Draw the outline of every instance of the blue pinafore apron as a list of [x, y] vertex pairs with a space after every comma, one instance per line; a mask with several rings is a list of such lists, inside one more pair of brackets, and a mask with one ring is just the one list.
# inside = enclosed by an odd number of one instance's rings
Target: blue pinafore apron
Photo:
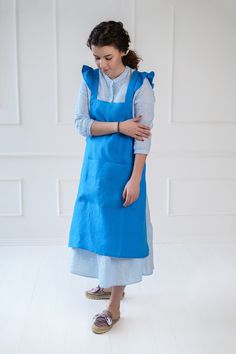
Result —
[[[133, 168], [135, 155], [133, 150], [134, 138], [118, 133], [86, 137], [86, 145], [78, 190], [71, 222], [68, 247], [80, 248], [106, 256], [126, 258], [143, 258], [149, 255], [146, 231], [146, 162], [143, 169], [140, 184], [140, 191], [138, 199], [127, 207], [122, 206], [125, 200], [121, 197], [125, 187], [131, 176]], [[109, 102], [97, 99], [99, 83], [99, 69], [95, 69], [83, 64], [82, 74], [91, 92], [89, 113], [91, 118], [97, 121], [109, 122], [124, 121], [133, 117], [132, 107], [135, 91], [140, 88], [145, 77], [149, 78], [150, 85], [154, 86], [153, 82], [154, 72], [140, 72], [136, 70], [132, 72], [128, 86], [124, 102]]]

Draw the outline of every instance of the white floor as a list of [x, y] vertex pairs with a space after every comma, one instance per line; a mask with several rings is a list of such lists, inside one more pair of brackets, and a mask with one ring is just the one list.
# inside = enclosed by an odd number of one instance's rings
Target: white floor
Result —
[[126, 295], [121, 305], [121, 319], [107, 334], [97, 335], [90, 330], [93, 315], [106, 308], [107, 300], [95, 301], [86, 299], [83, 291], [98, 284], [96, 279], [79, 277], [68, 272], [70, 249], [65, 246], [5, 246], [0, 248], [0, 353], [7, 354], [110, 354], [127, 353], [168, 354], [236, 354], [236, 244], [201, 244], [159, 244], [154, 246], [155, 270], [152, 276], [144, 277], [143, 281], [126, 287]]

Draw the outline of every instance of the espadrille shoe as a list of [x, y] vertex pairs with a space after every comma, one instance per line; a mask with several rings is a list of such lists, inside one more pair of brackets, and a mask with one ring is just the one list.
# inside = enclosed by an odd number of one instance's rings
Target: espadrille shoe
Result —
[[105, 310], [100, 313], [96, 314], [93, 318], [93, 323], [91, 328], [93, 332], [97, 334], [101, 334], [110, 331], [113, 326], [120, 318], [120, 315], [117, 319], [113, 319], [112, 314], [109, 310]]
[[[99, 285], [96, 287], [86, 291], [85, 294], [87, 298], [96, 300], [103, 299], [110, 299], [111, 295], [111, 291], [107, 292], [104, 291], [104, 288], [100, 287], [100, 285]], [[125, 294], [125, 292], [123, 292], [122, 296], [122, 300]]]

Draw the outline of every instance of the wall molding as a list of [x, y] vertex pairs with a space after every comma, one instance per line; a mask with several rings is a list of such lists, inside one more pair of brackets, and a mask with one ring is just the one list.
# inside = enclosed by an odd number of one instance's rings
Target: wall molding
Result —
[[11, 236], [7, 237], [1, 237], [0, 240], [0, 246], [44, 246], [59, 245], [63, 245], [67, 246], [67, 241], [66, 237], [61, 237], [63, 236], [57, 237], [45, 237], [45, 233], [44, 235], [36, 237], [23, 237], [20, 235], [12, 237]]
[[18, 34], [17, 36], [18, 30], [18, 19], [17, 15], [18, 13], [17, 0], [14, 0], [13, 5], [13, 13], [14, 19], [13, 23], [14, 29], [14, 38], [12, 42], [14, 46], [15, 56], [15, 68], [16, 72], [15, 81], [15, 87], [16, 107], [16, 117], [15, 115], [16, 120], [14, 122], [2, 121], [2, 119], [1, 118], [0, 125], [1, 126], [16, 126], [21, 125], [20, 112], [20, 99], [19, 78], [19, 59]]
[[22, 184], [22, 178], [18, 177], [10, 177], [6, 178], [6, 177], [4, 178], [0, 178], [0, 184], [2, 181], [13, 182], [18, 182], [18, 203], [19, 209], [18, 213], [0, 213], [0, 217], [22, 217], [23, 215], [23, 211], [22, 207], [23, 203]]
[[64, 177], [56, 178], [56, 195], [57, 205], [56, 204], [57, 211], [57, 216], [60, 217], [72, 217], [73, 210], [72, 209], [72, 213], [64, 213], [60, 210], [62, 210], [61, 205], [61, 183], [64, 181], [70, 181], [75, 182], [78, 186], [79, 181], [78, 178], [74, 178], [70, 177], [66, 178]]
[[192, 125], [219, 124], [221, 125], [236, 124], [236, 120], [234, 121], [230, 120], [218, 121], [213, 120], [209, 121], [210, 120], [200, 121], [193, 121], [179, 120], [175, 121], [173, 117], [173, 108], [174, 86], [174, 70], [175, 52], [175, 48], [176, 28], [175, 24], [176, 10], [176, 6], [174, 5], [170, 5], [171, 27], [170, 34], [171, 32], [170, 49], [170, 86], [169, 107], [168, 124], [172, 126], [177, 125]]
[[192, 216], [196, 217], [201, 216], [205, 217], [206, 216], [232, 216], [236, 214], [236, 210], [235, 212], [216, 212], [208, 213], [210, 212], [198, 213], [179, 213], [171, 212], [171, 182], [174, 181], [178, 181], [178, 180], [182, 182], [185, 181], [197, 181], [195, 182], [204, 181], [226, 181], [226, 182], [230, 180], [236, 181], [236, 178], [218, 177], [198, 177], [200, 176], [194, 177], [177, 177], [171, 178], [169, 175], [166, 179], [166, 213], [167, 217], [187, 217]]

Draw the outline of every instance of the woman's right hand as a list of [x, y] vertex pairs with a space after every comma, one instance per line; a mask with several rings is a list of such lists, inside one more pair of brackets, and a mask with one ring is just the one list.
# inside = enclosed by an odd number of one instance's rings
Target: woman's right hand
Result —
[[142, 117], [142, 115], [139, 115], [139, 116], [129, 119], [125, 121], [120, 122], [119, 127], [119, 132], [123, 134], [134, 138], [141, 141], [145, 141], [144, 140], [143, 138], [147, 138], [151, 135], [150, 128], [148, 125], [143, 124], [139, 123], [139, 121]]

